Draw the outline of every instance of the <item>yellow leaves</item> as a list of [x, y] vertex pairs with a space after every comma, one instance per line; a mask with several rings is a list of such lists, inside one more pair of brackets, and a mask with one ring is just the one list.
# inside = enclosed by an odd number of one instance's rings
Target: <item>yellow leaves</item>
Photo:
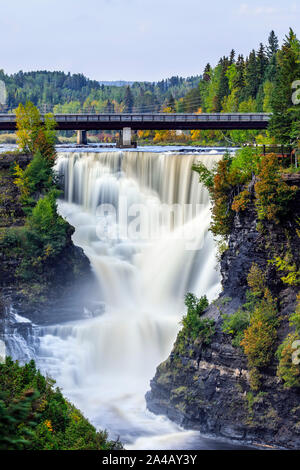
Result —
[[191, 140], [194, 141], [199, 141], [201, 138], [202, 131], [200, 130], [192, 130], [191, 133]]
[[269, 262], [274, 265], [278, 270], [284, 274], [281, 279], [284, 283], [292, 286], [296, 286], [300, 284], [300, 271], [297, 267], [295, 263], [293, 263], [292, 255], [291, 253], [287, 253], [284, 258], [276, 257]]
[[15, 164], [14, 170], [14, 174], [16, 177], [14, 180], [14, 184], [19, 188], [21, 195], [21, 197], [27, 197], [29, 194], [28, 182], [28, 178], [24, 176], [24, 171], [20, 168], [19, 164]]
[[138, 138], [141, 139], [145, 139], [150, 137], [151, 131], [152, 130], [139, 130], [138, 133]]
[[17, 133], [16, 131], [17, 138], [17, 142], [22, 151], [27, 153], [33, 151], [33, 144], [39, 129], [41, 126], [41, 118], [39, 110], [30, 102], [27, 102], [25, 106], [20, 103], [16, 111]]
[[256, 263], [253, 263], [251, 267], [247, 278], [248, 284], [252, 292], [255, 296], [262, 296], [265, 292], [266, 284], [265, 279], [265, 275]]

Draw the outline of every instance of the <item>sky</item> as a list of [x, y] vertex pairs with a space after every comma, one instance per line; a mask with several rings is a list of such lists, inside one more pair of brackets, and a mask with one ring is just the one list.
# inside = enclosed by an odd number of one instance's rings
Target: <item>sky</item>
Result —
[[102, 80], [155, 81], [175, 75], [183, 76], [200, 75], [208, 62], [215, 66], [221, 56], [229, 54], [233, 47], [237, 53], [248, 54], [251, 49], [257, 49], [260, 42], [266, 43], [269, 33], [273, 28], [281, 42], [291, 26], [299, 37], [300, 11], [300, 0], [248, 0], [243, 1], [233, 0], [67, 0], [0, 0], [0, 42], [1, 46], [0, 67], [10, 74], [18, 71], [45, 70], [60, 70], [73, 73], [82, 73], [91, 79]]

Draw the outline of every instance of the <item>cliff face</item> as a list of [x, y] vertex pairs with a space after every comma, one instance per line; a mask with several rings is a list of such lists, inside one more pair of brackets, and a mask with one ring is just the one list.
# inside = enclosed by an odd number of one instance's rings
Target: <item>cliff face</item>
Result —
[[[1, 189], [0, 204], [0, 326], [8, 306], [12, 306], [21, 314], [25, 315], [35, 322], [52, 322], [81, 316], [84, 308], [82, 299], [87, 297], [85, 292], [94, 285], [95, 280], [91, 270], [90, 264], [82, 249], [75, 246], [72, 241], [73, 227], [68, 226], [65, 247], [55, 256], [46, 258], [39, 268], [38, 275], [31, 279], [23, 279], [17, 274], [23, 260], [22, 249], [14, 249], [9, 246], [5, 237], [8, 229], [19, 230], [25, 225], [25, 215], [19, 200], [19, 190], [13, 182], [14, 178], [9, 168], [12, 155], [7, 156], [1, 156], [0, 167], [0, 185]], [[23, 162], [19, 158], [18, 163], [26, 167], [27, 162]]]
[[[300, 388], [286, 389], [276, 373], [278, 362], [275, 355], [270, 365], [262, 370], [262, 384], [259, 391], [253, 392], [249, 384], [249, 371], [247, 359], [241, 348], [232, 346], [231, 337], [222, 332], [222, 315], [235, 313], [239, 307], [245, 303], [247, 287], [247, 278], [252, 262], [256, 263], [265, 275], [268, 287], [277, 300], [280, 322], [275, 350], [286, 336], [289, 328], [288, 316], [295, 311], [296, 301], [296, 289], [283, 283], [277, 271], [268, 261], [272, 257], [273, 247], [291, 250], [294, 259], [299, 263], [300, 247], [295, 222], [287, 220], [284, 225], [269, 224], [267, 231], [263, 234], [257, 231], [256, 211], [252, 202], [246, 211], [238, 213], [235, 217], [228, 248], [221, 258], [222, 293], [218, 299], [209, 306], [204, 315], [215, 320], [216, 331], [209, 346], [201, 346], [198, 341], [188, 343], [182, 355], [176, 343], [170, 357], [157, 368], [157, 372], [151, 383], [151, 390], [146, 394], [147, 405], [150, 411], [159, 414], [164, 414], [184, 427], [223, 437], [288, 448], [300, 448]], [[294, 214], [300, 214], [300, 199], [299, 195], [293, 203]], [[253, 196], [253, 184], [251, 190]]]

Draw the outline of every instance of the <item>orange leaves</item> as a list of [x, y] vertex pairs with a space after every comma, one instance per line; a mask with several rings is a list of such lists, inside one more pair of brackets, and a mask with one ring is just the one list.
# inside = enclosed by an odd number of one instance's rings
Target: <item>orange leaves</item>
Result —
[[250, 200], [250, 193], [248, 190], [244, 190], [237, 196], [234, 199], [232, 206], [232, 210], [233, 210], [236, 212], [245, 211]]

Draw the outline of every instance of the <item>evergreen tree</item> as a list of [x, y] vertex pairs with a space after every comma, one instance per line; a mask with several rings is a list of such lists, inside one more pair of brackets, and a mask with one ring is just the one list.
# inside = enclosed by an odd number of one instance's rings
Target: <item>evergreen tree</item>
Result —
[[236, 64], [236, 76], [234, 82], [234, 86], [237, 90], [240, 101], [242, 101], [245, 93], [245, 63], [243, 55], [239, 55]]
[[129, 86], [127, 86], [125, 92], [124, 100], [125, 110], [126, 113], [132, 113], [133, 109], [134, 100], [133, 95]]
[[259, 88], [258, 64], [255, 50], [251, 50], [253, 51], [249, 54], [249, 58], [246, 60], [245, 75], [245, 90], [246, 98], [256, 98], [257, 93]]
[[230, 55], [229, 61], [229, 65], [232, 65], [235, 61], [235, 51], [236, 50], [232, 49]]
[[228, 79], [227, 74], [227, 72], [230, 62], [227, 57], [223, 57], [220, 61], [219, 64], [221, 68], [220, 78], [219, 81], [218, 88], [216, 92], [216, 103], [215, 110], [216, 112], [220, 112], [222, 108], [222, 102], [224, 98], [224, 97], [228, 96], [230, 92]]
[[172, 111], [172, 112], [176, 112], [175, 101], [175, 100], [172, 94], [170, 94], [169, 99], [167, 105]]
[[268, 58], [270, 61], [272, 57], [278, 52], [279, 48], [279, 42], [277, 36], [276, 36], [274, 31], [272, 30], [270, 33], [268, 40], [267, 53]]
[[208, 81], [210, 81], [211, 77], [211, 67], [209, 63], [208, 63], [205, 68], [204, 71], [203, 76], [203, 80]]
[[265, 53], [265, 49], [262, 43], [260, 43], [260, 45], [259, 49], [257, 53], [257, 70], [258, 76], [259, 86], [262, 86], [267, 66], [268, 66], [268, 59]]
[[299, 121], [300, 116], [299, 105], [294, 106], [292, 102], [292, 83], [298, 79], [300, 75], [300, 43], [292, 29], [290, 29], [289, 34], [285, 39], [284, 43], [281, 49], [278, 53], [278, 59], [277, 76], [274, 91], [272, 97], [271, 104], [273, 111], [273, 115], [269, 126], [270, 132], [280, 143], [290, 143], [295, 121]]

